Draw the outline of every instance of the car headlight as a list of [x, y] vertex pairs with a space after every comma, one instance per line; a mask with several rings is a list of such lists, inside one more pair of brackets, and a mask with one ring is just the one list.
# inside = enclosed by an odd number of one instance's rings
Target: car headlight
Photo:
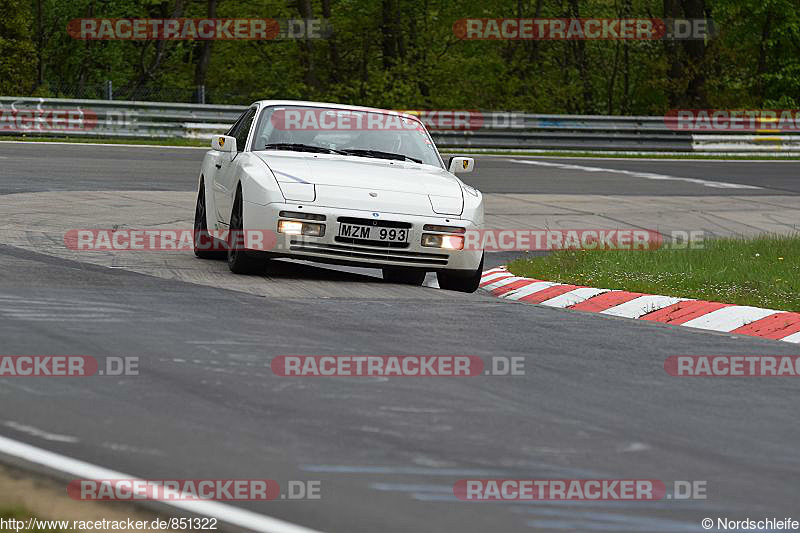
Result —
[[301, 212], [287, 211], [280, 211], [279, 216], [286, 218], [306, 220], [314, 220], [323, 221], [327, 219], [325, 215]]
[[325, 225], [312, 223], [289, 220], [280, 220], [278, 223], [278, 232], [290, 235], [303, 235], [320, 237], [325, 235]]
[[430, 231], [446, 233], [454, 233], [463, 234], [466, 232], [466, 228], [457, 226], [450, 226], [438, 225], [426, 224], [422, 227], [424, 231]]
[[459, 250], [463, 249], [464, 243], [464, 237], [459, 235], [450, 235], [430, 234], [426, 233], [422, 235], [422, 240], [421, 245], [425, 247], [432, 247], [453, 250]]

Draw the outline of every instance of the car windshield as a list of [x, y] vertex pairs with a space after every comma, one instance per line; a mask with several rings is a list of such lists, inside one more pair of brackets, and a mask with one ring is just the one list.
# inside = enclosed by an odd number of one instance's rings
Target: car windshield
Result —
[[410, 161], [441, 167], [441, 161], [428, 133], [419, 120], [389, 112], [298, 106], [276, 106], [267, 108], [263, 111], [256, 128], [253, 146], [254, 151], [266, 149], [333, 153], [363, 157]]

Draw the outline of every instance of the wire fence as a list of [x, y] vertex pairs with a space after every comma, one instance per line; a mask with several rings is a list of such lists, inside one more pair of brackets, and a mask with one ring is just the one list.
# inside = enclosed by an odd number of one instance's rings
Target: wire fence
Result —
[[100, 84], [67, 85], [49, 84], [35, 89], [35, 96], [46, 98], [106, 100], [161, 102], [214, 104], [231, 104], [248, 105], [252, 99], [247, 93], [234, 93], [207, 87], [203, 85], [192, 88], [169, 87], [159, 86], [155, 87], [147, 86], [115, 85], [110, 81]]

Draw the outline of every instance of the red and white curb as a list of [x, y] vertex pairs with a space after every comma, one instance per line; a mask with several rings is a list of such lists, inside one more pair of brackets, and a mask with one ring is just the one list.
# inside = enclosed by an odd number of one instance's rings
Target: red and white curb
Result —
[[694, 328], [754, 336], [800, 344], [800, 313], [782, 311], [699, 300], [637, 293], [619, 290], [599, 289], [514, 276], [503, 267], [498, 267], [483, 272], [480, 287], [497, 297], [542, 305], [671, 324]]

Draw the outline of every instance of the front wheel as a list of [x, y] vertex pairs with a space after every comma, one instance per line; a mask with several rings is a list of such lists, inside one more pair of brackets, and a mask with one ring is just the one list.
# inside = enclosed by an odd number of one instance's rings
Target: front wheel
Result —
[[437, 278], [440, 288], [454, 291], [470, 293], [475, 292], [479, 286], [483, 270], [484, 258], [482, 257], [479, 265], [475, 272], [465, 274], [460, 272], [453, 272], [443, 271], [437, 272]]
[[243, 205], [241, 188], [237, 189], [232, 211], [228, 236], [228, 243], [227, 258], [229, 267], [232, 272], [238, 274], [258, 274], [263, 272], [266, 266], [265, 262], [249, 255], [244, 247], [244, 236]]
[[218, 244], [215, 238], [209, 234], [207, 226], [207, 213], [206, 208], [204, 183], [201, 181], [197, 198], [194, 224], [193, 241], [194, 253], [196, 257], [204, 259], [224, 259], [227, 253], [218, 249]]
[[382, 271], [384, 280], [391, 283], [405, 284], [410, 285], [421, 286], [424, 281], [427, 272], [414, 269], [394, 268], [383, 268]]

